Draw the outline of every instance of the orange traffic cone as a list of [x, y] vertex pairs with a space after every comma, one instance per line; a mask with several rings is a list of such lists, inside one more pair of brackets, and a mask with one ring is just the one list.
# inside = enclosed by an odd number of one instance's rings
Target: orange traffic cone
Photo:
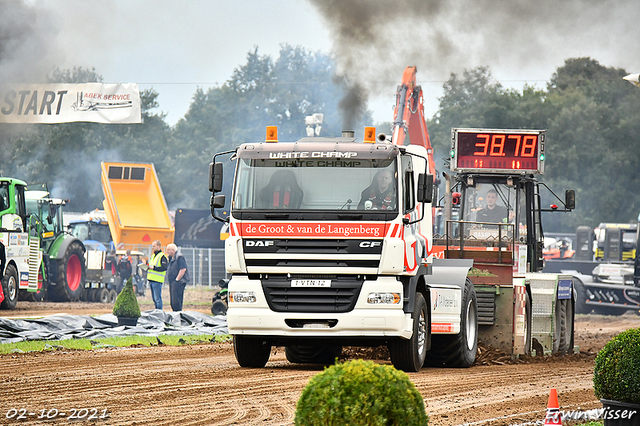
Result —
[[550, 390], [550, 393], [546, 413], [544, 425], [551, 425], [555, 426], [562, 425], [561, 412], [560, 414], [557, 392], [558, 391], [554, 388]]

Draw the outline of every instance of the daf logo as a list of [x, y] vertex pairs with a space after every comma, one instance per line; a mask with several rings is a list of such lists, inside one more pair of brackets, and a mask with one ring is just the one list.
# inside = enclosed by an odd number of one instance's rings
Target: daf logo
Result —
[[266, 241], [260, 240], [256, 241], [252, 240], [246, 240], [244, 244], [248, 247], [265, 247], [272, 246], [274, 245], [274, 241]]
[[359, 245], [360, 248], [373, 248], [382, 246], [380, 241], [361, 241]]

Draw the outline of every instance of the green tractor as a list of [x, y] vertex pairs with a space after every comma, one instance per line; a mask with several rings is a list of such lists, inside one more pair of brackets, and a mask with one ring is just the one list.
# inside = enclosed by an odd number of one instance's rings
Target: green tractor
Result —
[[42, 300], [45, 296], [51, 301], [74, 301], [79, 300], [83, 293], [85, 286], [86, 267], [85, 258], [86, 249], [82, 241], [70, 234], [65, 232], [64, 227], [62, 207], [66, 204], [66, 200], [51, 197], [45, 185], [28, 186], [25, 192], [27, 227], [30, 239], [38, 238], [42, 255], [42, 260], [39, 271], [38, 288], [32, 295], [35, 300]]

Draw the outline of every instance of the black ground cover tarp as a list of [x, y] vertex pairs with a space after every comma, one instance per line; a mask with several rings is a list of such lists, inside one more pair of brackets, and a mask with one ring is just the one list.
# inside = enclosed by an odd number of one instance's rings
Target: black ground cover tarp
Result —
[[94, 317], [87, 316], [60, 314], [34, 319], [12, 319], [0, 317], [0, 344], [31, 340], [62, 340], [76, 338], [98, 338], [135, 335], [158, 336], [162, 334], [169, 335], [187, 335], [206, 334], [215, 335], [228, 334], [228, 330], [225, 316], [212, 316], [193, 311], [167, 312], [160, 310], [151, 310], [142, 312], [142, 316], [135, 327], [117, 325], [117, 318], [111, 314], [106, 314]]

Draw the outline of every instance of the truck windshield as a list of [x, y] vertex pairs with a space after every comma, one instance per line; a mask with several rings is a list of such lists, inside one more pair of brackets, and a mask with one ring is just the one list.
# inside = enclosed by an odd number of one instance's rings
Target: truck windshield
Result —
[[360, 211], [379, 210], [397, 211], [397, 183], [398, 177], [395, 159], [368, 159], [358, 158], [357, 160], [333, 158], [294, 160], [281, 160], [240, 158], [237, 169], [233, 208], [237, 210], [255, 209], [259, 210], [290, 209], [309, 211], [328, 210], [356, 210]]
[[6, 182], [1, 182], [0, 185], [0, 211], [4, 211], [10, 207], [9, 198], [9, 184]]

